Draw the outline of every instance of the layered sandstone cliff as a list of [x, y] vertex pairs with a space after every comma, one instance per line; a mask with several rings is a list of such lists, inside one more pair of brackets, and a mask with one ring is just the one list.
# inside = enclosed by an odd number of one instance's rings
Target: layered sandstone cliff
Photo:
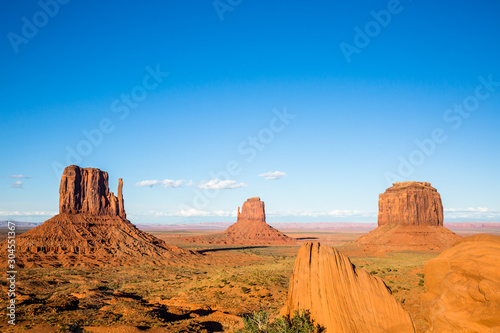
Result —
[[99, 215], [120, 216], [126, 219], [122, 189], [124, 183], [120, 177], [119, 181], [118, 192], [118, 197], [109, 191], [108, 180], [108, 173], [95, 168], [81, 168], [75, 165], [66, 167], [61, 178], [60, 189], [59, 212], [71, 214], [84, 213]]
[[460, 240], [451, 248], [444, 251], [436, 258], [429, 261], [424, 265], [425, 285], [427, 292], [422, 298], [422, 310], [428, 323], [428, 332], [476, 332], [500, 332], [500, 237], [486, 234], [478, 234]]
[[185, 241], [192, 242], [213, 244], [242, 245], [280, 245], [294, 244], [297, 240], [284, 234], [266, 223], [265, 206], [264, 202], [258, 197], [253, 197], [244, 202], [240, 210], [238, 206], [237, 222], [230, 226], [223, 233], [219, 233], [206, 236], [185, 238]]
[[294, 311], [309, 310], [312, 318], [315, 322], [326, 328], [326, 332], [376, 332], [395, 333], [414, 332], [413, 324], [409, 314], [402, 308], [400, 303], [392, 296], [390, 291], [381, 279], [373, 276], [363, 269], [357, 269], [347, 257], [332, 247], [322, 245], [318, 243], [307, 243], [302, 246], [298, 253], [290, 282], [287, 301], [282, 311], [282, 315], [293, 316]]
[[21, 267], [60, 267], [119, 265], [137, 263], [146, 260], [150, 263], [168, 263], [171, 259], [180, 260], [194, 256], [192, 252], [168, 245], [163, 241], [136, 228], [131, 222], [126, 219], [123, 197], [123, 180], [119, 179], [118, 198], [108, 189], [108, 173], [94, 168], [82, 168], [72, 165], [65, 169], [61, 178], [59, 207], [60, 213], [37, 227], [17, 237], [16, 242], [16, 247], [18, 254], [17, 264]]
[[443, 208], [440, 195], [434, 187], [428, 182], [422, 182], [410, 181], [406, 182], [395, 183], [382, 194], [379, 195], [379, 204], [378, 225], [420, 225], [443, 226]]
[[395, 183], [383, 193], [379, 197], [378, 227], [367, 234], [357, 239], [354, 244], [364, 246], [364, 251], [378, 252], [409, 250], [418, 251], [441, 251], [452, 246], [460, 237], [443, 226], [443, 207], [440, 195], [434, 187], [428, 182], [418, 182], [413, 181], [407, 182]]

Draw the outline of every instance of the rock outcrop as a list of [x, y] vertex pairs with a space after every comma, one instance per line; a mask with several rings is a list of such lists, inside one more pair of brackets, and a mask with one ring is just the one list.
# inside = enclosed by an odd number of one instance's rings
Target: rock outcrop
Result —
[[392, 332], [397, 333], [414, 332], [414, 327], [410, 316], [401, 306], [381, 279], [373, 276], [363, 269], [357, 269], [347, 257], [332, 247], [322, 245], [318, 243], [306, 243], [299, 250], [290, 282], [287, 302], [281, 312], [283, 315], [292, 316], [295, 311], [309, 310], [312, 318], [315, 322], [326, 328], [326, 332]]
[[418, 251], [441, 251], [452, 246], [460, 237], [443, 226], [443, 208], [440, 195], [434, 187], [428, 182], [403, 182], [396, 183], [379, 196], [378, 227], [355, 241], [355, 245], [360, 245], [368, 252], [382, 252], [407, 250]]
[[122, 192], [123, 182], [121, 178], [119, 179], [118, 194], [118, 198], [111, 192], [109, 192], [108, 181], [108, 173], [95, 168], [81, 168], [75, 165], [73, 165], [65, 168], [61, 180], [59, 192], [60, 193], [59, 212], [71, 214], [86, 213], [97, 215], [120, 216], [126, 219]]
[[230, 226], [225, 232], [204, 236], [186, 238], [184, 241], [200, 243], [216, 244], [239, 245], [286, 245], [295, 244], [296, 240], [284, 234], [266, 223], [265, 206], [263, 201], [258, 197], [253, 197], [244, 202], [240, 210], [238, 206], [237, 222]]
[[429, 261], [424, 265], [425, 285], [427, 292], [422, 298], [422, 311], [429, 325], [428, 332], [467, 332], [471, 333], [488, 332], [500, 332], [500, 237], [486, 234], [479, 234], [461, 239], [451, 248], [444, 251], [436, 258]]
[[108, 173], [94, 168], [82, 168], [72, 165], [65, 169], [61, 179], [60, 189], [59, 214], [48, 220], [41, 225], [17, 237], [16, 242], [16, 248], [18, 256], [17, 264], [21, 267], [61, 267], [119, 265], [141, 262], [145, 259], [150, 263], [167, 263], [174, 260], [178, 261], [195, 256], [195, 254], [177, 247], [168, 245], [163, 241], [136, 228], [131, 222], [126, 219], [123, 197], [123, 180], [119, 179], [118, 198], [108, 189]]
[[410, 181], [406, 182], [395, 183], [382, 194], [379, 195], [379, 204], [378, 225], [420, 225], [443, 226], [443, 208], [440, 195], [434, 187], [428, 182], [420, 182]]

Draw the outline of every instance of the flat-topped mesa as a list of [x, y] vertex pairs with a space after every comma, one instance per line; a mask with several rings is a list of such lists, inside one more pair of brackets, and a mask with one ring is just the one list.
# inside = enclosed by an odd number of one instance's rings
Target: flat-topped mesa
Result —
[[418, 225], [443, 226], [443, 208], [440, 195], [434, 187], [428, 182], [423, 182], [409, 181], [405, 182], [393, 183], [393, 186], [387, 189], [384, 193], [379, 195], [379, 204], [378, 225]]
[[238, 211], [237, 222], [242, 220], [259, 221], [266, 222], [265, 211], [265, 206], [263, 201], [261, 201], [259, 197], [252, 197], [254, 198], [247, 199], [247, 201], [243, 203], [242, 208], [240, 213], [240, 207], [238, 207]]
[[108, 182], [108, 173], [95, 168], [81, 168], [75, 165], [66, 167], [61, 178], [60, 189], [59, 212], [62, 213], [72, 214], [85, 213], [93, 215], [99, 215], [118, 216], [126, 218], [126, 214], [124, 208], [123, 191], [123, 180], [119, 178], [118, 197], [109, 191]]

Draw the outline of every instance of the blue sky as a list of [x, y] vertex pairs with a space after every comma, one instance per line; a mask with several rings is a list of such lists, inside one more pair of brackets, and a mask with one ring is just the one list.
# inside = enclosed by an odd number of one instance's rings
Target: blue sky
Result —
[[0, 115], [0, 219], [44, 222], [58, 210], [58, 190], [62, 167], [75, 163], [82, 167], [96, 167], [109, 172], [111, 189], [116, 191], [118, 177], [123, 177], [127, 215], [134, 223], [182, 223], [235, 220], [236, 209], [249, 197], [258, 196], [265, 201], [269, 222], [376, 221], [378, 196], [394, 181], [409, 180], [428, 181], [440, 191], [445, 209], [445, 221], [500, 221], [499, 174], [500, 77], [499, 4], [488, 1], [317, 1], [310, 3], [282, 1], [167, 1], [117, 2], [43, 0], [39, 2], [2, 2], [0, 51], [2, 55]]

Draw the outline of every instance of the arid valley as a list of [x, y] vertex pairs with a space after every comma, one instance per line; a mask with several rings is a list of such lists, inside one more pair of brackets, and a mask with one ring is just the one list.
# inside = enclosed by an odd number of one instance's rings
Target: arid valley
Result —
[[40, 0], [1, 2], [0, 162], [0, 333], [500, 333], [500, 1], [327, 0], [309, 1], [220, 0], [200, 1], [100, 1]]
[[[456, 327], [489, 327], [493, 329], [499, 324], [494, 312], [499, 306], [497, 293], [499, 272], [493, 268], [499, 255], [500, 223], [458, 223], [441, 226], [439, 194], [427, 183], [410, 182], [397, 184], [380, 197], [379, 226], [364, 223], [276, 223], [273, 228], [266, 223], [264, 203], [257, 197], [248, 199], [238, 211], [238, 223], [211, 223], [159, 225], [139, 225], [139, 230], [127, 221], [123, 201], [121, 179], [117, 198], [107, 189], [108, 174], [99, 170], [70, 166], [63, 173], [60, 190], [60, 214], [36, 228], [33, 224], [18, 223], [16, 246], [19, 269], [16, 284], [16, 326], [1, 325], [2, 332], [234, 332], [243, 328], [243, 318], [264, 311], [271, 319], [287, 313], [285, 307], [300, 307], [311, 312], [311, 318], [324, 327], [329, 325], [350, 325], [337, 318], [331, 321], [318, 311], [313, 288], [331, 302], [348, 303], [326, 315], [336, 312], [349, 316], [349, 308], [356, 305], [358, 313], [370, 310], [370, 303], [364, 304], [362, 299], [370, 297], [370, 283], [379, 283], [386, 300], [399, 309], [407, 327], [389, 329], [396, 319], [391, 311], [390, 320], [384, 319], [383, 310], [368, 322], [356, 322], [354, 331], [364, 332], [371, 323], [383, 320], [369, 331], [420, 332], [443, 332], [433, 317], [426, 314], [424, 298], [429, 296], [429, 278], [423, 265], [439, 257], [440, 253], [465, 239], [470, 239], [481, 252], [467, 263], [475, 267], [480, 290], [489, 284], [495, 298], [488, 296], [487, 303], [470, 298], [466, 311], [472, 312], [476, 301], [479, 310], [492, 313], [493, 318], [479, 323], [463, 314]], [[313, 244], [321, 244], [321, 249], [335, 253], [316, 258], [300, 253]], [[328, 262], [336, 255], [348, 264], [347, 269]], [[331, 283], [340, 285], [345, 294], [329, 290]], [[346, 285], [344, 279], [353, 274], [361, 279]], [[309, 266], [302, 268], [298, 257], [305, 255]], [[3, 222], [2, 239], [7, 238], [7, 224]], [[2, 292], [7, 294], [10, 284], [3, 281]], [[380, 233], [388, 234], [388, 239], [379, 244]], [[450, 332], [456, 323], [447, 318]], [[299, 300], [294, 302], [292, 294], [300, 292]], [[394, 217], [405, 220], [392, 226]], [[2, 308], [8, 308], [8, 300], [2, 299]], [[414, 207], [420, 214], [414, 216], [409, 207]], [[299, 285], [311, 279], [312, 286]], [[486, 260], [491, 265], [488, 269], [480, 260]], [[309, 298], [311, 302], [300, 305], [303, 300]], [[322, 279], [334, 279], [325, 285]], [[367, 281], [362, 280], [360, 274], [366, 274]], [[396, 216], [398, 208], [404, 216]], [[291, 288], [292, 281], [300, 286]], [[395, 197], [403, 197], [399, 204]], [[423, 199], [426, 194], [434, 199]], [[465, 273], [462, 278], [473, 278]], [[476, 270], [486, 270], [483, 275]]]

